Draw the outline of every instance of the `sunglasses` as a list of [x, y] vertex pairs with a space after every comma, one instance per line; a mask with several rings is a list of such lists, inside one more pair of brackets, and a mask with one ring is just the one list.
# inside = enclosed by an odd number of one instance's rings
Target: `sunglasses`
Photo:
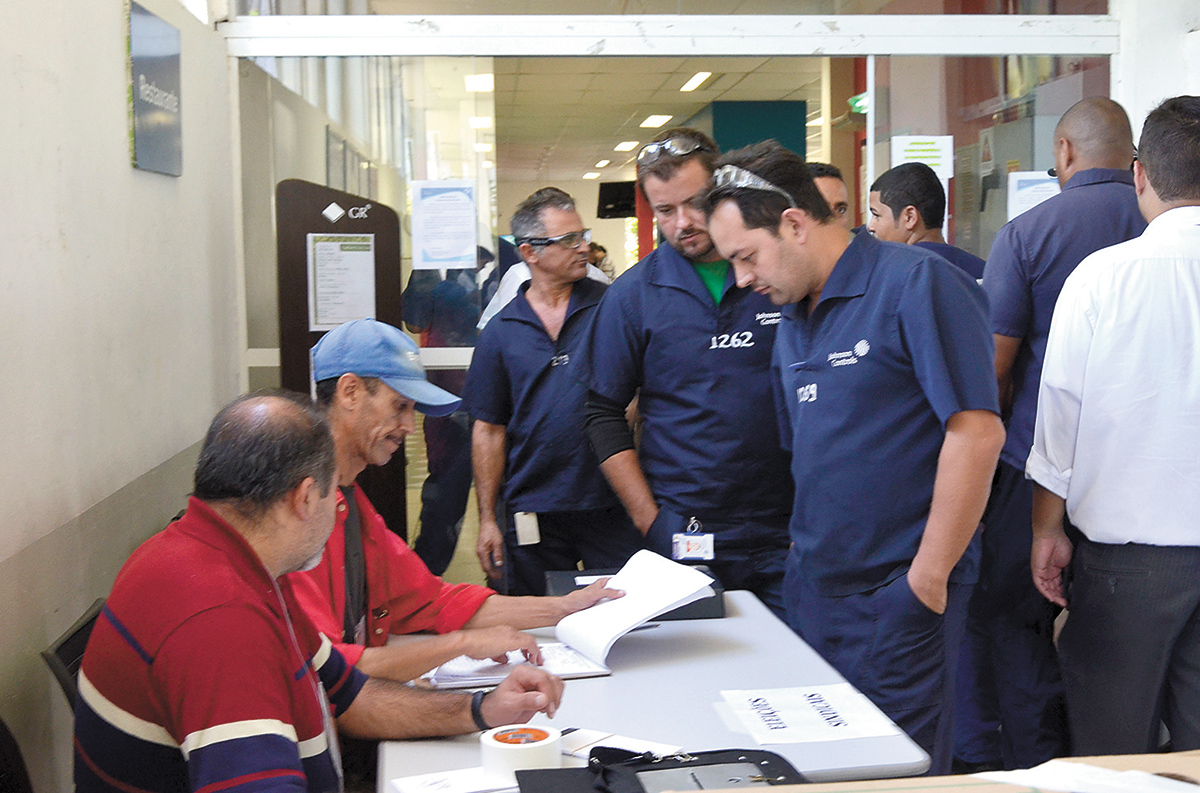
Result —
[[673, 137], [660, 141], [649, 143], [640, 150], [637, 156], [637, 163], [642, 164], [651, 164], [665, 154], [677, 157], [682, 157], [693, 153], [699, 150], [716, 154], [708, 145], [694, 139], [685, 137]]
[[742, 188], [775, 193], [785, 198], [790, 207], [794, 209], [798, 208], [793, 198], [784, 190], [751, 172], [734, 165], [726, 165], [717, 169], [713, 175], [714, 189], [731, 188]]
[[585, 229], [581, 231], [570, 232], [553, 237], [521, 238], [517, 244], [528, 244], [534, 247], [545, 247], [553, 244], [557, 244], [572, 250], [582, 244], [590, 244], [592, 239], [592, 229]]

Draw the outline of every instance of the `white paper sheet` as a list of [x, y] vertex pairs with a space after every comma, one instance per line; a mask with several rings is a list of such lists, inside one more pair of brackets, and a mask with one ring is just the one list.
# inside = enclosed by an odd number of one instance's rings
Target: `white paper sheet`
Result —
[[398, 778], [390, 781], [390, 793], [517, 793], [517, 787], [509, 784], [498, 784], [493, 778], [486, 775], [482, 767], [477, 767], [429, 774]]
[[1046, 791], [1060, 791], [1072, 793], [1196, 793], [1197, 786], [1141, 771], [1118, 771], [1080, 763], [1052, 760], [1031, 769], [1002, 772], [989, 772], [974, 774], [976, 778], [1018, 786], [1024, 786]]
[[733, 690], [720, 692], [742, 724], [759, 744], [798, 743], [827, 741], [896, 735], [901, 731], [863, 695], [847, 683], [820, 686], [759, 690]]

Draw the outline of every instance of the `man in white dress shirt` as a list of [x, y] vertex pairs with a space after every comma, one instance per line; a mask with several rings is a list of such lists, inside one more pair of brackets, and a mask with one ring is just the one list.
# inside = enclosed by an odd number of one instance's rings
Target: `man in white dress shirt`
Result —
[[[1033, 444], [1025, 471], [1034, 481], [1032, 570], [1036, 586], [1048, 599], [1071, 609], [1059, 643], [1075, 755], [1143, 753], [1157, 749], [1160, 719], [1166, 723], [1175, 750], [1200, 749], [1200, 96], [1179, 96], [1165, 101], [1147, 117], [1133, 169], [1140, 210], [1151, 224], [1140, 237], [1093, 253], [1068, 277], [1055, 307], [1043, 369]], [[1083, 536], [1074, 546], [1061, 527], [1064, 509]]]

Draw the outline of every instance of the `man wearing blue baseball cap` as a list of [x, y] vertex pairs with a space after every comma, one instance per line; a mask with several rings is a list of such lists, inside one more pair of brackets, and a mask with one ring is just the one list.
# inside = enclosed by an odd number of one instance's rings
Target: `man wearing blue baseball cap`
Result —
[[[339, 490], [334, 531], [327, 542], [320, 563], [312, 570], [292, 574], [292, 584], [302, 606], [319, 631], [328, 636], [348, 661], [373, 676], [409, 681], [449, 659], [465, 654], [482, 660], [519, 649], [536, 662], [540, 659], [535, 639], [520, 629], [552, 625], [566, 615], [622, 593], [605, 588], [603, 581], [562, 597], [505, 597], [479, 585], [445, 583], [431, 571], [397, 534], [391, 532], [354, 480], [369, 465], [386, 465], [415, 427], [415, 409], [432, 416], [451, 414], [459, 405], [459, 398], [427, 381], [416, 343], [399, 329], [370, 318], [346, 323], [327, 333], [311, 351], [318, 404], [325, 410], [334, 439]], [[440, 635], [400, 647], [386, 647], [389, 635], [429, 631]]]

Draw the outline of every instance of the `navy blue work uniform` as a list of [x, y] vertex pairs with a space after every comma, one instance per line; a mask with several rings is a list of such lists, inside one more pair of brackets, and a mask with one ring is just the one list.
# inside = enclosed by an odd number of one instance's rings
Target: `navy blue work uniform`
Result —
[[[580, 561], [587, 568], [621, 567], [645, 542], [606, 481], [584, 433], [583, 407], [587, 391], [573, 374], [586, 327], [606, 287], [590, 278], [575, 283], [558, 341], [551, 338], [526, 297], [527, 283], [481, 332], [466, 381], [464, 405], [473, 418], [505, 427], [507, 448], [504, 495], [509, 520], [505, 534], [507, 590], [509, 594], [545, 594], [545, 571], [575, 569]], [[516, 512], [537, 513], [540, 543], [518, 545], [513, 517]]]
[[981, 284], [989, 299], [991, 329], [994, 334], [1022, 339], [1012, 370], [1012, 407], [1007, 419], [1007, 436], [984, 521], [986, 527], [980, 581], [972, 600], [959, 683], [959, 720], [956, 730], [956, 756], [966, 764], [1026, 768], [1068, 752], [1064, 694], [1053, 637], [1053, 622], [1059, 610], [1036, 592], [1030, 572], [1032, 483], [1023, 476], [1031, 446], [1042, 365], [1053, 310], [1066, 276], [1089, 254], [1140, 235], [1147, 225], [1139, 210], [1131, 174], [1127, 170], [1091, 169], [1074, 174], [1062, 192], [1013, 219], [997, 232]]
[[916, 246], [932, 251], [958, 267], [977, 281], [982, 278], [985, 265], [985, 260], [969, 252], [945, 243], [927, 241], [914, 243]]
[[932, 773], [947, 773], [950, 765], [954, 670], [970, 589], [977, 574], [979, 542], [976, 537], [951, 575], [946, 613], [932, 613], [915, 597], [904, 576], [915, 556], [928, 518], [946, 421], [954, 414], [966, 410], [999, 411], [985, 296], [975, 281], [943, 259], [913, 246], [880, 242], [870, 235], [857, 235], [835, 266], [810, 317], [807, 302], [785, 306], [774, 355], [781, 415], [790, 430], [795, 491], [785, 591], [788, 621], [792, 628], [912, 737], [933, 758]]
[[778, 614], [782, 614], [781, 590], [792, 485], [787, 452], [781, 448], [777, 424], [773, 416], [770, 353], [780, 318], [779, 310], [763, 296], [735, 285], [731, 268], [717, 304], [691, 263], [666, 243], [616, 280], [600, 302], [577, 373], [585, 385], [603, 397], [626, 405], [636, 394], [643, 425], [639, 453], [641, 465], [660, 511], [647, 536], [650, 548], [670, 559], [672, 535], [684, 531], [693, 516], [715, 537], [715, 559], [707, 563], [726, 589], [749, 589]]

